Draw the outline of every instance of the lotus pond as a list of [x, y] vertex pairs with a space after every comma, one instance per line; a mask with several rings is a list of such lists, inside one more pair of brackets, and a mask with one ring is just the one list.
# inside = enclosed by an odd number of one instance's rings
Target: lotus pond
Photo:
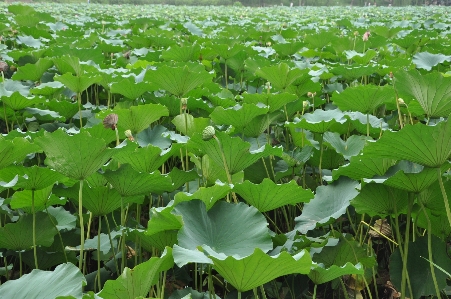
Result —
[[448, 7], [374, 7], [286, 8], [127, 6], [41, 4], [37, 5], [1, 4], [0, 17], [0, 298], [131, 298], [216, 298], [291, 299], [314, 298], [449, 298], [451, 287], [451, 199], [451, 76], [451, 20]]

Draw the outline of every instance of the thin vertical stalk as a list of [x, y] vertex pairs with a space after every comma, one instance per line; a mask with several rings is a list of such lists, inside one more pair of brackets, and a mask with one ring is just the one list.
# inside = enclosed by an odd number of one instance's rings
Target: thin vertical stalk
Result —
[[82, 122], [82, 118], [81, 103], [82, 105], [81, 100], [81, 93], [77, 93], [77, 97], [79, 112], [80, 128], [81, 129], [83, 127]]
[[114, 262], [115, 262], [116, 270], [118, 276], [120, 275], [119, 268], [116, 258], [116, 254], [114, 250], [114, 247], [113, 242], [111, 236], [111, 232], [109, 223], [108, 219], [106, 215], [104, 215], [104, 218], [107, 225], [108, 235], [110, 243], [111, 248], [112, 250]]
[[159, 298], [164, 299], [165, 290], [166, 282], [167, 271], [166, 269], [163, 273], [163, 279], [161, 289], [161, 297]]
[[445, 209], [449, 224], [450, 224], [451, 227], [451, 213], [447, 195], [444, 186], [442, 178], [441, 168], [437, 168], [437, 171], [439, 183], [442, 194], [444, 201]]
[[83, 191], [82, 193], [83, 187], [83, 185], [84, 179], [80, 180], [79, 193], [79, 212], [80, 232], [81, 237], [80, 241], [81, 243], [80, 246], [79, 266], [79, 271], [83, 271], [83, 260], [84, 244], [85, 238], [84, 240], [85, 229], [84, 231], [83, 212], [82, 201], [82, 197]]
[[[223, 148], [221, 143], [219, 139], [215, 136], [212, 137], [217, 141], [215, 142], [217, 142], [222, 156], [224, 168], [227, 176], [228, 182], [231, 186], [233, 184], [230, 172], [229, 171], [229, 170]], [[239, 203], [238, 202], [235, 192], [232, 191], [232, 196], [234, 200], [235, 203]]]
[[315, 299], [316, 299], [317, 285], [316, 283], [314, 286], [313, 294], [312, 298]]
[[33, 216], [32, 223], [33, 244], [33, 249], [35, 268], [39, 270], [38, 265], [37, 254], [36, 235], [36, 222], [35, 203], [35, 191], [36, 190], [32, 189], [32, 218]]
[[98, 239], [97, 246], [97, 277], [98, 289], [99, 291], [102, 289], [101, 286], [101, 278], [100, 274], [101, 270], [100, 265], [100, 243], [101, 225], [101, 218], [99, 217], [98, 229], [98, 233], [97, 235]]

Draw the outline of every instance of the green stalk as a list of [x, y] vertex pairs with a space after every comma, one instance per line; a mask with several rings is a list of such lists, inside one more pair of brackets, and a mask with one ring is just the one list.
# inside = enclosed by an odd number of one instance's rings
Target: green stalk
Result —
[[[22, 261], [22, 251], [19, 251], [19, 275], [21, 278], [23, 274]], [[7, 268], [6, 262], [5, 265]]]
[[317, 285], [316, 283], [314, 286], [313, 294], [312, 298], [315, 299], [316, 299]]
[[263, 285], [260, 285], [260, 289], [263, 299], [267, 299], [265, 291]]
[[321, 186], [322, 184], [322, 166], [323, 150], [324, 150], [323, 143], [323, 134], [321, 134], [320, 147], [320, 153], [319, 170], [319, 182]]
[[123, 199], [121, 196], [121, 273], [122, 273], [125, 267], [125, 261], [126, 257], [125, 248], [125, 234], [124, 230], [125, 224], [125, 213], [124, 208]]
[[111, 236], [111, 232], [109, 223], [108, 219], [106, 215], [104, 215], [105, 220], [107, 225], [108, 235], [110, 243], [111, 248], [112, 250], [114, 262], [115, 262], [116, 270], [118, 276], [120, 275], [119, 268], [116, 258], [116, 254], [114, 250], [113, 242]]
[[35, 203], [35, 191], [36, 190], [32, 189], [32, 218], [33, 216], [32, 223], [33, 242], [33, 251], [34, 257], [35, 269], [39, 269], [38, 266], [37, 254], [36, 235], [36, 222]]
[[65, 258], [66, 264], [68, 261], [66, 253], [65, 248], [61, 234], [59, 230], [58, 230], [56, 225], [48, 211], [47, 207], [46, 206], [46, 211], [49, 218], [58, 234], [60, 241], [62, 247], [61, 247]]
[[98, 233], [97, 238], [98, 236], [97, 249], [97, 276], [98, 288], [99, 292], [102, 288], [101, 287], [100, 264], [100, 243], [101, 225], [101, 218], [99, 217], [98, 229]]
[[437, 171], [439, 183], [443, 198], [444, 198], [444, 202], [446, 214], [450, 225], [451, 227], [451, 213], [447, 195], [445, 190], [442, 178], [441, 168], [437, 168]]
[[343, 278], [339, 278], [339, 280], [341, 284], [343, 291], [344, 296], [346, 299], [350, 299], [349, 298], [348, 292], [344, 283], [342, 279]]
[[167, 271], [166, 269], [163, 273], [163, 280], [161, 290], [161, 297], [159, 298], [164, 299], [164, 297], [166, 282]]
[[[222, 145], [219, 139], [215, 136], [212, 137], [217, 141], [215, 142], [217, 142], [222, 156], [224, 168], [227, 176], [228, 182], [228, 183], [232, 185], [232, 180], [227, 163]], [[232, 191], [232, 196], [236, 204], [238, 201], [235, 192]]]
[[83, 185], [84, 179], [80, 180], [79, 193], [79, 215], [80, 229], [81, 241], [80, 247], [79, 266], [79, 270], [83, 272], [83, 262], [84, 242], [84, 235], [85, 231], [84, 230], [83, 218], [82, 195]]
[[83, 127], [82, 122], [82, 117], [81, 102], [81, 93], [77, 93], [78, 106], [79, 110], [80, 126], [80, 130]]
[[428, 225], [427, 233], [428, 243], [428, 254], [430, 269], [431, 272], [434, 285], [437, 296], [437, 298], [441, 298], [440, 293], [440, 289], [439, 289], [435, 273], [435, 268], [433, 264], [432, 247], [432, 239], [431, 241], [432, 233], [432, 227], [429, 216], [428, 215], [422, 203], [420, 203], [422, 209], [425, 215]]
[[405, 233], [404, 252], [403, 266], [402, 279], [402, 283], [406, 284], [406, 277], [408, 274], [407, 268], [408, 254], [409, 246], [410, 234], [411, 214], [413, 202], [413, 193], [409, 193], [408, 197], [408, 201], [407, 220]]
[[3, 103], [4, 113], [5, 122], [7, 131], [8, 134], [10, 130], [9, 129], [8, 119], [7, 116], [6, 111], [6, 107], [5, 103]]

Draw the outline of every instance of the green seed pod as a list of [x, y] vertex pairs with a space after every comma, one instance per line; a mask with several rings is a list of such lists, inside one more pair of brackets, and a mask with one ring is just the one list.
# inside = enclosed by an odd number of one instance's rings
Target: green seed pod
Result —
[[208, 126], [203, 130], [202, 135], [202, 139], [206, 141], [209, 140], [214, 137], [215, 133], [215, 130], [213, 126]]

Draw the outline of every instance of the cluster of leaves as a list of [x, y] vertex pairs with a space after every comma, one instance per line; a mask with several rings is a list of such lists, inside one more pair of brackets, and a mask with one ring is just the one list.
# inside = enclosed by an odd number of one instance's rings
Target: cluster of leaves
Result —
[[157, 7], [41, 6], [9, 5], [0, 16], [0, 53], [2, 80], [0, 84], [0, 222], [0, 273], [3, 282], [0, 293], [7, 298], [163, 298], [240, 296], [249, 290], [249, 296], [303, 298], [317, 295], [317, 285], [322, 296], [378, 296], [378, 280], [391, 280], [403, 297], [417, 298], [446, 292], [447, 276], [441, 270], [451, 272], [447, 248], [451, 229], [449, 159], [451, 152], [451, 97], [449, 71], [451, 43], [447, 36], [451, 23], [446, 14], [438, 14], [433, 8], [383, 9], [278, 9]]

